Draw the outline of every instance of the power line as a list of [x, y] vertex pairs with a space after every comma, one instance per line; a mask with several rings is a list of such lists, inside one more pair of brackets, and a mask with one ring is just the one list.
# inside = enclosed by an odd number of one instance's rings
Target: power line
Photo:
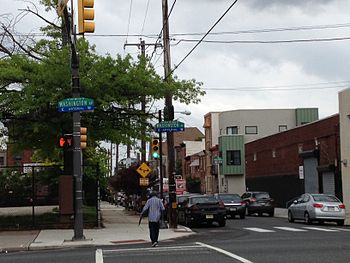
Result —
[[142, 35], [144, 30], [145, 22], [147, 18], [149, 7], [150, 0], [148, 0], [147, 3], [145, 15], [143, 22], [143, 24], [141, 30], [141, 34], [139, 35]]
[[[156, 42], [156, 45], [161, 39], [162, 33], [166, 24], [167, 23], [168, 23], [169, 18], [173, 10], [177, 0], [174, 0], [174, 1], [171, 7], [168, 15], [166, 19], [163, 23], [162, 29], [161, 30], [159, 34], [158, 35]], [[152, 53], [149, 61], [151, 61], [155, 53], [156, 49], [156, 46]]]
[[[238, 1], [239, 0], [235, 0], [229, 7], [222, 15], [214, 24], [208, 31], [198, 42], [188, 53], [174, 68], [169, 74], [170, 75], [187, 59], [190, 55], [200, 44], [205, 38], [216, 26], [224, 17], [230, 10]], [[165, 76], [165, 79], [169, 77], [170, 76]]]
[[[320, 38], [300, 39], [278, 40], [202, 40], [201, 42], [207, 43], [224, 44], [274, 44], [293, 43], [320, 42], [324, 42], [341, 41], [350, 40], [350, 37], [334, 37], [332, 38]], [[196, 42], [201, 40], [195, 39], [181, 39], [177, 41], [176, 45], [180, 44], [182, 42]], [[174, 41], [177, 39], [171, 39]]]
[[327, 82], [319, 83], [297, 84], [289, 85], [267, 86], [247, 86], [232, 88], [226, 87], [228, 88], [221, 87], [203, 88], [204, 90], [211, 91], [266, 91], [278, 91], [299, 90], [315, 90], [328, 89], [341, 88], [345, 88], [350, 86], [350, 80], [348, 81], [341, 81]]
[[125, 43], [127, 43], [128, 37], [130, 26], [131, 17], [133, 2], [133, 0], [130, 0], [130, 6], [129, 11], [128, 22], [127, 31]]

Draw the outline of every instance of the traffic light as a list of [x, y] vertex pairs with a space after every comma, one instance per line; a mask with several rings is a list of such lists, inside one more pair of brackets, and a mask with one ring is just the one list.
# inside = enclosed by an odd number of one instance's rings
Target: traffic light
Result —
[[87, 128], [85, 127], [80, 127], [80, 147], [81, 149], [85, 149], [87, 146]]
[[94, 14], [94, 8], [93, 10], [94, 4], [94, 0], [78, 0], [78, 23], [79, 33], [93, 33], [95, 30]]
[[152, 156], [154, 159], [158, 159], [160, 156], [160, 142], [158, 138], [154, 138], [153, 140], [152, 138], [151, 152]]
[[72, 134], [66, 134], [61, 136], [60, 135], [59, 142], [59, 147], [62, 148], [69, 148], [73, 146], [73, 138]]

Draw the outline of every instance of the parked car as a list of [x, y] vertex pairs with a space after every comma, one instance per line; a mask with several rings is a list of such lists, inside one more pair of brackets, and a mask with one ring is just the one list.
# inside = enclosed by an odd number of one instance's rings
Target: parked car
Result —
[[340, 226], [344, 225], [345, 216], [346, 212], [345, 210], [345, 206], [338, 198], [333, 195], [325, 194], [313, 194], [305, 193], [295, 200], [293, 202], [288, 209], [288, 221], [293, 222], [297, 219], [304, 220], [305, 223], [309, 224], [315, 221], [322, 223], [325, 221], [330, 221], [335, 222]]
[[226, 226], [226, 210], [223, 202], [216, 200], [213, 196], [201, 195], [191, 195], [186, 199], [178, 209], [178, 220], [179, 224], [183, 224], [187, 226], [190, 226], [195, 224], [206, 223], [210, 225], [214, 222], [218, 223], [220, 227]]
[[247, 192], [242, 195], [242, 198], [246, 205], [247, 215], [251, 215], [255, 213], [257, 213], [260, 217], [263, 213], [267, 213], [270, 217], [274, 216], [274, 200], [271, 198], [269, 193], [267, 192], [254, 191], [252, 192]]
[[231, 218], [233, 218], [237, 215], [239, 215], [241, 219], [245, 218], [246, 211], [246, 207], [245, 203], [242, 199], [238, 194], [218, 193], [214, 194], [214, 196], [216, 199], [223, 202], [226, 209], [226, 214], [231, 216]]

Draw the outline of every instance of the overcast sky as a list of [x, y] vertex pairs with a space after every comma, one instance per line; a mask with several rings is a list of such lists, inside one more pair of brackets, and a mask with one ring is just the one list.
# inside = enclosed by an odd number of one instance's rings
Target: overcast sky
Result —
[[[349, 49], [350, 41], [350, 0], [239, 0], [213, 30], [217, 34], [208, 36], [205, 40], [224, 41], [237, 41], [232, 43], [201, 43], [187, 59], [173, 72], [181, 79], [195, 79], [204, 83], [203, 87], [207, 93], [198, 105], [183, 105], [175, 104], [175, 111], [188, 110], [192, 112], [191, 116], [176, 116], [188, 126], [196, 126], [201, 129], [204, 115], [211, 111], [220, 111], [240, 109], [318, 107], [321, 119], [338, 112], [338, 92], [350, 85], [349, 67], [350, 55]], [[154, 44], [162, 27], [162, 0], [95, 0], [96, 26], [95, 36], [87, 36], [88, 40], [95, 44], [98, 52], [102, 55], [107, 53], [124, 55], [129, 53], [136, 57], [139, 52], [138, 47], [127, 46], [124, 50], [124, 43], [139, 43], [140, 36], [149, 44]], [[230, 0], [177, 0], [169, 18], [171, 39], [171, 60], [173, 68], [184, 58], [196, 43], [186, 41], [200, 39], [214, 24], [234, 1]], [[21, 32], [39, 32], [40, 20], [32, 16], [27, 16], [18, 25], [17, 30]], [[18, 8], [23, 8], [30, 4], [21, 1], [11, 0], [1, 0], [1, 13], [19, 14]], [[162, 50], [158, 48], [151, 59], [159, 73], [163, 74], [163, 65]], [[147, 54], [151, 56], [154, 47], [147, 47]], [[175, 0], [168, 0], [169, 11]], [[314, 41], [326, 38], [330, 41]], [[40, 0], [31, 0], [36, 4]], [[157, 107], [164, 106], [160, 103]]]

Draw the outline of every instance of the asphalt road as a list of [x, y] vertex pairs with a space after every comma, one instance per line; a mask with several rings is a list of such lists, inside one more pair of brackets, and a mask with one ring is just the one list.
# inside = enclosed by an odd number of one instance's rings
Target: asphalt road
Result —
[[278, 262], [292, 263], [297, 262], [306, 262], [310, 263], [317, 262], [349, 262], [350, 256], [350, 227], [338, 227], [334, 224], [316, 225], [306, 225], [302, 223], [288, 223], [286, 219], [265, 217], [256, 217], [252, 216], [245, 219], [228, 219], [226, 227], [210, 226], [204, 226], [192, 228], [198, 234], [184, 238], [162, 242], [157, 248], [151, 248], [149, 244], [114, 246], [83, 249], [79, 248], [48, 251], [34, 251], [4, 254], [0, 254], [0, 262], [39, 263], [50, 262], [68, 263], [79, 262], [89, 263], [130, 262], [155, 263], [159, 262], [194, 263], [218, 262], [223, 263], [229, 262], [262, 263], [267, 262], [271, 263]]

